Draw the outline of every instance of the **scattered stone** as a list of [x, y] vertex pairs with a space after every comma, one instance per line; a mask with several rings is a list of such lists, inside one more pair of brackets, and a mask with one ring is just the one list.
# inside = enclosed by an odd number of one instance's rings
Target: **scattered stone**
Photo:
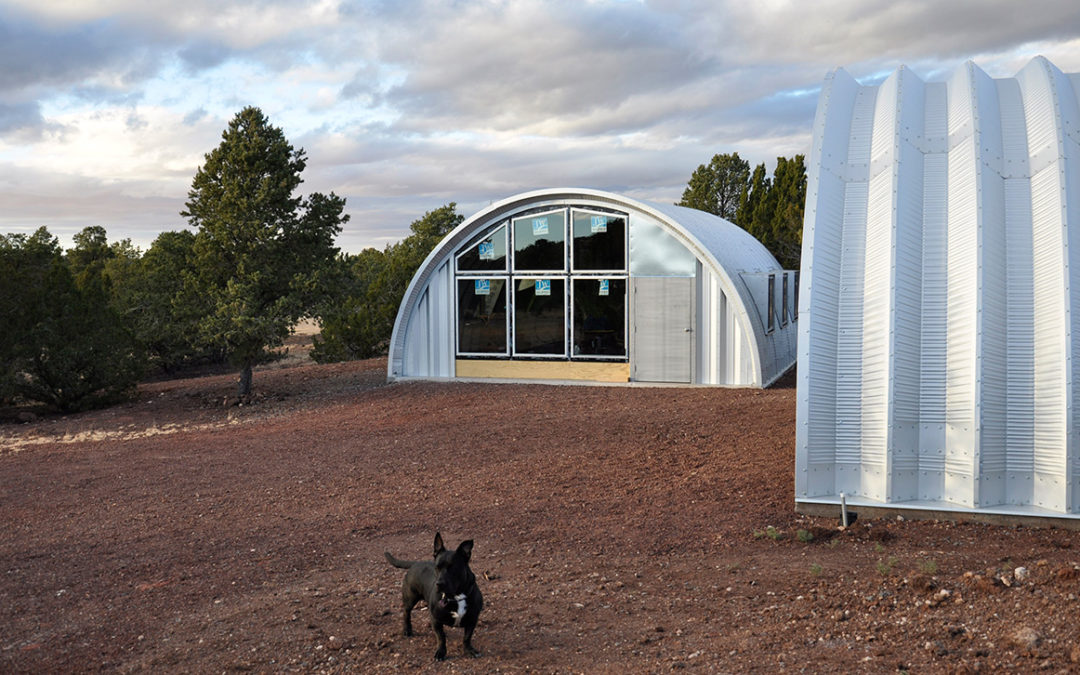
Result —
[[1041, 637], [1037, 631], [1029, 626], [1024, 626], [1015, 630], [1009, 637], [1011, 643], [1018, 648], [1029, 651], [1033, 650], [1041, 641]]
[[1013, 573], [1014, 578], [1018, 582], [1023, 582], [1027, 580], [1030, 576], [1030, 572], [1026, 567], [1020, 566], [1015, 569]]

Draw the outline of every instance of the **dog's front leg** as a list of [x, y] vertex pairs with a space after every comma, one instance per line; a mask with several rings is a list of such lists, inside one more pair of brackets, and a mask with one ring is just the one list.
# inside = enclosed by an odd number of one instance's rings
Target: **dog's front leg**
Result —
[[441, 623], [433, 616], [431, 622], [438, 639], [438, 647], [434, 657], [436, 661], [441, 661], [445, 660], [447, 651], [446, 646], [446, 637], [444, 629]]
[[476, 624], [474, 623], [464, 624], [464, 632], [463, 645], [466, 653], [473, 657], [478, 657], [482, 655], [478, 650], [474, 648], [471, 642], [472, 637]]

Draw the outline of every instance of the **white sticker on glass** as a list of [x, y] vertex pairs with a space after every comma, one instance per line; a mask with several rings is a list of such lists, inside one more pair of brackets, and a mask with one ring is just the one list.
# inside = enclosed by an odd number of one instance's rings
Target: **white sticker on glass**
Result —
[[536, 296], [551, 296], [551, 280], [536, 280], [534, 287]]
[[601, 279], [599, 282], [599, 296], [609, 296], [609, 280], [605, 279]]
[[479, 244], [479, 260], [494, 260], [494, 242], [490, 241], [484, 241]]
[[606, 233], [608, 220], [606, 216], [594, 215], [590, 217], [590, 225], [591, 233], [595, 234], [598, 233]]
[[474, 282], [474, 293], [478, 296], [486, 296], [490, 294], [490, 280], [486, 279], [476, 279]]
[[545, 236], [549, 234], [549, 228], [547, 218], [534, 218], [532, 222], [533, 236]]

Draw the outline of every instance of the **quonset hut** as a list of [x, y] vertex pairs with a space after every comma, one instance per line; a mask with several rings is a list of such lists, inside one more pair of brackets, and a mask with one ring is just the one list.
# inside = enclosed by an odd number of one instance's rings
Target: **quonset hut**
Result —
[[678, 383], [764, 387], [784, 373], [795, 361], [797, 273], [784, 271], [764, 246], [742, 229], [711, 214], [683, 207], [643, 202], [605, 192], [583, 189], [548, 189], [517, 195], [492, 205], [464, 221], [435, 248], [415, 274], [399, 308], [389, 350], [388, 378], [477, 378]]
[[1079, 76], [1064, 74], [1044, 58], [1036, 58], [1012, 78], [994, 79], [969, 62], [941, 82], [926, 82], [902, 67], [878, 86], [862, 86], [841, 69], [828, 76], [821, 94], [813, 133], [803, 247], [797, 418], [796, 499], [798, 510], [838, 503], [843, 492], [849, 504], [979, 514], [1073, 517], [1080, 515], [1080, 453], [1077, 398], [1080, 375], [1080, 137]]

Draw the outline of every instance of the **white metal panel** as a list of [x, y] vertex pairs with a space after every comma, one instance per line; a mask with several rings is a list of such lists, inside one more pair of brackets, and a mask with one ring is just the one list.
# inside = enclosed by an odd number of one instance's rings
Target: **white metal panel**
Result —
[[796, 494], [813, 497], [835, 494], [836, 489], [836, 461], [838, 372], [837, 351], [839, 306], [842, 284], [843, 237], [845, 216], [846, 170], [851, 124], [860, 87], [845, 71], [837, 70], [827, 76], [816, 113], [809, 162], [807, 201], [804, 221], [799, 320], [799, 355], [796, 438]]
[[943, 82], [926, 84], [902, 68], [876, 87], [858, 87], [840, 70], [826, 78], [815, 122], [804, 239], [795, 495], [798, 501], [834, 501], [844, 491], [850, 502], [997, 512], [1080, 515], [1080, 462], [1075, 399], [1080, 382], [1080, 358], [1074, 337], [1080, 326], [1080, 242], [1080, 112], [1075, 75], [1065, 75], [1043, 58], [1036, 58], [1013, 78], [992, 79], [972, 63], [964, 64]]

